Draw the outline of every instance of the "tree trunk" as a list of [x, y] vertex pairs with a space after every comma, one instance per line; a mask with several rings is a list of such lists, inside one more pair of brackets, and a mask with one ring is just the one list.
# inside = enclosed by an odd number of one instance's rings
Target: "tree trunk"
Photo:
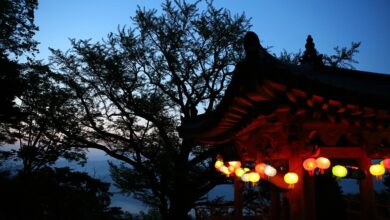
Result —
[[170, 220], [173, 219], [184, 220], [191, 219], [188, 214], [188, 213], [190, 210], [191, 209], [187, 207], [186, 203], [189, 203], [186, 201], [182, 201], [186, 199], [184, 198], [180, 199], [176, 200], [178, 201], [172, 201], [172, 203], [169, 212], [169, 216], [167, 220], [170, 219]]

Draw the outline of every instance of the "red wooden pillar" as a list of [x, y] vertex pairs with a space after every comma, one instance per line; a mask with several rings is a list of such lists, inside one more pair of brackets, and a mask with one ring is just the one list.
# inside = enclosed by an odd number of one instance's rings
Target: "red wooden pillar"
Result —
[[301, 220], [305, 219], [304, 204], [304, 195], [303, 174], [302, 159], [300, 155], [300, 146], [297, 144], [293, 144], [291, 147], [291, 152], [289, 160], [289, 170], [294, 172], [298, 175], [299, 179], [299, 181], [295, 184], [293, 189], [290, 189], [287, 193], [287, 197], [289, 202], [290, 210], [290, 219], [293, 220]]
[[243, 182], [238, 179], [240, 178], [236, 177], [234, 179], [234, 201], [235, 215], [236, 217], [240, 217], [242, 216], [243, 202], [242, 196]]
[[280, 201], [281, 203], [280, 197], [280, 193], [278, 187], [274, 186], [276, 185], [271, 184], [271, 199], [270, 210], [270, 214], [269, 219], [274, 220], [279, 220], [281, 216], [281, 206]]
[[308, 174], [308, 172], [304, 171], [303, 177], [304, 193], [304, 197], [305, 219], [309, 220], [314, 219], [316, 219], [316, 205], [315, 192], [316, 194], [315, 187], [315, 177]]
[[369, 168], [371, 164], [371, 158], [370, 158], [366, 155], [360, 159], [360, 168], [366, 171], [366, 178], [360, 181], [360, 188], [361, 206], [362, 218], [360, 219], [376, 219], [375, 203], [374, 190], [373, 178], [369, 172]]

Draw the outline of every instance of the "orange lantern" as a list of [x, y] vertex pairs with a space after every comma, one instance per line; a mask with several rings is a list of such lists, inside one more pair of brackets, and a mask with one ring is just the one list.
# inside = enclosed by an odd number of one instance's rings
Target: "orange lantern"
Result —
[[239, 161], [230, 161], [228, 162], [229, 166], [229, 168], [228, 166], [230, 172], [233, 173], [239, 168], [241, 167], [241, 162]]
[[248, 179], [251, 183], [252, 182], [253, 187], [260, 179], [260, 175], [256, 172], [250, 172], [248, 175]]
[[289, 172], [284, 175], [284, 180], [288, 185], [289, 183], [289, 188], [294, 188], [294, 184], [298, 182], [299, 178], [297, 174], [293, 172]]
[[390, 172], [390, 158], [387, 158], [382, 161], [383, 165], [387, 170], [388, 168], [388, 172]]
[[374, 176], [375, 176], [377, 180], [381, 180], [382, 176], [385, 172], [385, 170], [384, 166], [383, 166], [379, 164], [373, 164], [375, 165], [371, 165], [369, 169], [370, 173]]
[[265, 173], [264, 172], [266, 166], [268, 166], [264, 163], [260, 163], [255, 166], [255, 171], [262, 177], [260, 178], [264, 178], [265, 177]]
[[317, 167], [317, 164], [316, 159], [312, 158], [310, 158], [306, 159], [303, 163], [303, 165], [304, 169], [308, 171], [310, 176], [314, 175], [314, 172]]
[[321, 174], [324, 174], [325, 170], [329, 168], [331, 164], [330, 160], [328, 158], [322, 157], [320, 157], [316, 159], [317, 167], [318, 167]]
[[230, 173], [234, 173], [235, 172], [235, 168], [232, 166], [228, 166], [228, 169]]

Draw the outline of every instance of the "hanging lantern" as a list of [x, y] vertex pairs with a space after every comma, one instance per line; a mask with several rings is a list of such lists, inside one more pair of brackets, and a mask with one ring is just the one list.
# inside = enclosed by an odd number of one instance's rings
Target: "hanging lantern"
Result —
[[317, 167], [317, 164], [316, 159], [312, 158], [307, 158], [309, 159], [304, 160], [303, 165], [304, 169], [308, 171], [310, 176], [314, 175], [314, 172]]
[[317, 167], [318, 167], [321, 174], [324, 174], [325, 170], [329, 168], [331, 164], [330, 160], [328, 158], [322, 157], [320, 157], [316, 159]]
[[241, 162], [239, 161], [229, 161], [228, 164], [236, 169], [241, 168]]
[[234, 173], [236, 169], [232, 166], [228, 166], [228, 169], [230, 173]]
[[220, 167], [219, 171], [226, 175], [228, 178], [230, 176], [231, 172], [230, 173], [229, 168], [224, 165], [221, 167]]
[[277, 170], [273, 167], [269, 165], [266, 165], [264, 169], [264, 174], [268, 176], [269, 177], [273, 177], [277, 174]]
[[389, 173], [390, 171], [390, 158], [387, 158], [382, 161], [381, 160], [381, 164], [388, 170]]
[[371, 165], [369, 169], [370, 173], [374, 176], [375, 176], [377, 180], [381, 180], [382, 179], [382, 175], [385, 173], [385, 169], [384, 166], [383, 166], [379, 164], [373, 164], [375, 165]]
[[214, 167], [218, 170], [224, 165], [224, 162], [220, 160], [217, 160], [215, 163]]
[[265, 177], [265, 173], [264, 172], [266, 166], [268, 166], [264, 163], [258, 163], [260, 164], [256, 164], [255, 169], [255, 171], [262, 177], [260, 178], [264, 178]]
[[235, 172], [235, 175], [238, 177], [243, 177], [241, 176], [247, 172], [246, 170], [242, 168], [238, 168]]
[[347, 169], [345, 169], [347, 168], [341, 165], [337, 165], [333, 167], [332, 170], [333, 175], [339, 178], [341, 178], [345, 177], [348, 173]]
[[250, 174], [246, 173], [241, 176], [241, 180], [244, 182], [249, 182], [249, 175]]
[[231, 173], [234, 173], [237, 169], [241, 167], [241, 162], [239, 161], [229, 161], [228, 164], [229, 164], [228, 168]]
[[284, 180], [288, 185], [289, 183], [289, 188], [294, 188], [294, 184], [298, 182], [299, 178], [297, 174], [293, 172], [289, 172], [284, 175]]
[[248, 175], [248, 179], [251, 183], [252, 182], [253, 187], [260, 179], [260, 175], [256, 172], [250, 172]]

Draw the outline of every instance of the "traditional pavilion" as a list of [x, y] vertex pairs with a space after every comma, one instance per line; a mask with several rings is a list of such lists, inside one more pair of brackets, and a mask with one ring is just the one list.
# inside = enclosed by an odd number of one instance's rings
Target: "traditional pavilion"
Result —
[[[375, 219], [376, 213], [375, 208], [373, 179], [369, 171], [373, 159], [390, 157], [390, 75], [380, 74], [326, 66], [322, 63], [322, 55], [318, 55], [311, 37], [307, 37], [306, 49], [299, 65], [286, 64], [270, 55], [261, 45], [256, 34], [250, 31], [243, 40], [247, 58], [237, 64], [233, 73], [233, 77], [220, 103], [212, 113], [205, 114], [183, 124], [179, 129], [180, 135], [211, 147], [219, 146], [233, 146], [242, 164], [264, 162], [272, 165], [278, 171], [275, 177], [264, 178], [273, 184], [275, 193], [283, 192], [288, 201], [287, 219], [316, 219], [314, 178], [301, 165], [306, 158], [328, 157], [333, 166], [336, 161], [357, 162], [346, 168], [360, 170], [359, 182], [360, 194], [360, 211], [359, 215], [361, 219]], [[241, 190], [243, 183], [236, 177], [234, 183], [235, 189], [234, 202], [236, 219], [242, 219], [242, 199]], [[280, 219], [280, 198], [271, 196], [270, 219]], [[300, 178], [292, 189], [283, 179], [285, 174], [292, 171]]]

